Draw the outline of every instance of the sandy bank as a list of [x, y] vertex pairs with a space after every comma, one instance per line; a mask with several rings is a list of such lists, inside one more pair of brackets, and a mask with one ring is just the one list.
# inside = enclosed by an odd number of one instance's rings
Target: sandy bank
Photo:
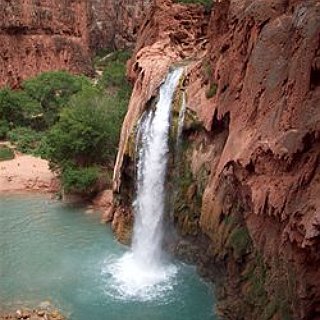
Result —
[[0, 192], [33, 191], [56, 192], [59, 188], [59, 182], [56, 176], [50, 171], [47, 160], [28, 155], [16, 154], [15, 159], [6, 161], [0, 161]]

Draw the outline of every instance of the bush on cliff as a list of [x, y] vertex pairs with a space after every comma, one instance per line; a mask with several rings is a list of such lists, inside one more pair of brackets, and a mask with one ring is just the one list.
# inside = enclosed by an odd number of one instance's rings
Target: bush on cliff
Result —
[[210, 9], [212, 7], [214, 0], [176, 0], [174, 1], [178, 3], [193, 4], [198, 4], [203, 5], [206, 9]]

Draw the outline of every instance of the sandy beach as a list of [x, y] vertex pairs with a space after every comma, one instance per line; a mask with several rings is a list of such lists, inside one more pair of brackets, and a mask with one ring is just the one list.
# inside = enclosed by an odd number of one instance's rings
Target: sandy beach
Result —
[[56, 176], [50, 170], [47, 161], [37, 157], [16, 153], [14, 160], [2, 161], [0, 163], [0, 192], [34, 191], [55, 192], [59, 190], [59, 182]]

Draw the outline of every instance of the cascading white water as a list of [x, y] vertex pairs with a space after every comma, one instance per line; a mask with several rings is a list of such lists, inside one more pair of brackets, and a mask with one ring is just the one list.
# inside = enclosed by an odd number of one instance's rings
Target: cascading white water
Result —
[[115, 280], [114, 287], [123, 298], [135, 298], [141, 300], [154, 299], [174, 285], [172, 278], [177, 270], [176, 266], [165, 261], [162, 256], [162, 242], [163, 236], [162, 223], [165, 205], [165, 180], [169, 148], [168, 147], [168, 138], [170, 122], [170, 114], [174, 92], [184, 69], [180, 68], [169, 73], [168, 77], [160, 89], [159, 99], [155, 111], [148, 111], [140, 121], [137, 138], [138, 152], [137, 177], [137, 193], [134, 205], [135, 219], [132, 249], [108, 269]]
[[137, 192], [136, 200], [134, 204], [135, 214], [134, 236], [133, 239], [132, 251], [136, 259], [141, 262], [147, 267], [152, 269], [158, 265], [161, 261], [162, 228], [161, 228], [164, 209], [165, 197], [165, 190], [164, 188], [166, 173], [168, 153], [168, 135], [170, 123], [170, 113], [173, 96], [175, 90], [182, 71], [180, 68], [170, 73], [166, 81], [160, 90], [160, 97], [154, 115], [150, 112], [142, 123], [140, 155], [138, 163]]

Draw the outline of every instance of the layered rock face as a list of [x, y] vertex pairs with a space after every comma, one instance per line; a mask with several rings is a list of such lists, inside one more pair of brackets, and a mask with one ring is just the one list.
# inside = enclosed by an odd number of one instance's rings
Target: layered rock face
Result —
[[0, 51], [0, 85], [17, 86], [22, 79], [35, 75], [39, 72], [58, 69], [65, 69], [74, 72], [83, 72], [88, 73], [91, 69], [90, 64], [89, 41], [87, 28], [88, 24], [88, 17], [87, 13], [88, 1], [60, 1], [58, 2], [48, 1], [16, 0], [14, 1], [0, 1], [0, 40], [2, 44]]
[[[120, 208], [129, 203], [126, 199], [132, 190], [133, 131], [140, 114], [151, 102], [171, 63], [190, 58], [186, 76], [188, 109], [182, 158], [179, 168], [178, 195], [175, 207], [175, 222], [182, 235], [191, 241], [191, 247], [180, 242], [178, 251], [193, 261], [197, 261], [205, 273], [215, 279], [218, 299], [218, 312], [224, 319], [320, 319], [320, 276], [318, 267], [320, 259], [320, 227], [318, 191], [320, 187], [319, 150], [320, 60], [320, 5], [318, 1], [281, 0], [263, 1], [245, 0], [235, 1], [226, 0], [215, 3], [208, 27], [205, 22], [210, 20], [195, 6], [185, 7], [166, 1], [156, 1], [139, 34], [135, 54], [129, 66], [128, 75], [136, 84], [123, 129], [115, 174], [115, 191], [120, 192]], [[201, 48], [205, 49], [206, 35], [209, 39], [208, 53], [204, 57]]]
[[92, 73], [91, 56], [99, 48], [129, 48], [135, 43], [137, 30], [141, 20], [149, 6], [149, 1], [140, 1], [124, 0], [120, 1], [110, 0], [50, 1], [17, 0], [11, 1], [0, 0], [0, 40], [2, 44], [0, 51], [0, 86], [9, 85], [13, 87], [18, 86], [21, 81], [40, 72], [52, 70], [66, 70], [76, 73], [83, 73], [88, 74]]
[[92, 26], [90, 29], [90, 46], [95, 49], [104, 48], [108, 47], [113, 49], [132, 48], [135, 43], [137, 34], [140, 26], [147, 13], [152, 0], [91, 0], [92, 18]]

